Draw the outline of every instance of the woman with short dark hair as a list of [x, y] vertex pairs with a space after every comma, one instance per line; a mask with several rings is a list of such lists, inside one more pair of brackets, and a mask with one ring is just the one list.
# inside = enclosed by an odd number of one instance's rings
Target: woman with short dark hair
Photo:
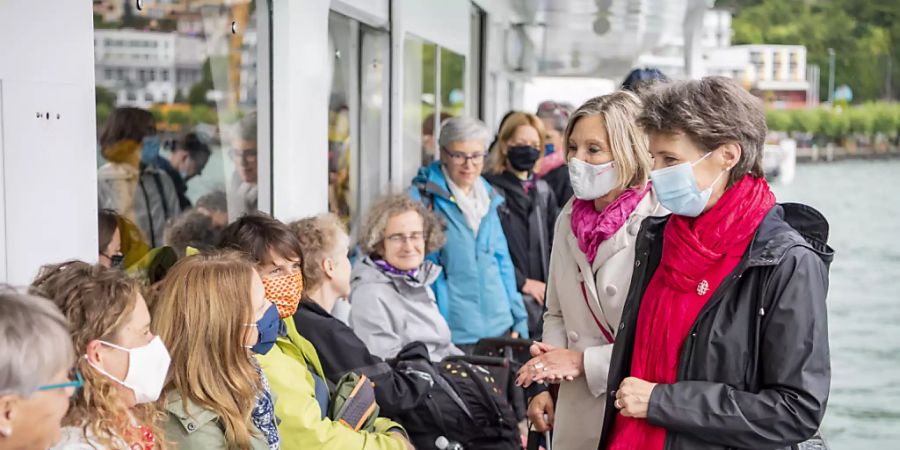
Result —
[[328, 412], [332, 405], [332, 397], [317, 350], [312, 343], [300, 334], [293, 316], [298, 310], [304, 290], [302, 269], [304, 260], [303, 250], [297, 238], [284, 223], [261, 213], [252, 213], [241, 217], [223, 230], [218, 247], [241, 251], [250, 258], [262, 280], [266, 298], [275, 304], [283, 324], [283, 332], [279, 333], [274, 346], [264, 355], [256, 356], [277, 399], [275, 410], [280, 421], [279, 432], [283, 448], [325, 449], [330, 448], [365, 450], [401, 450], [409, 447], [405, 431], [395, 422], [379, 417], [375, 420], [374, 433], [330, 419]]
[[662, 450], [752, 448], [787, 449], [815, 435], [824, 414], [831, 381], [825, 300], [833, 251], [826, 245], [828, 224], [818, 212], [804, 205], [778, 205], [763, 176], [762, 155], [767, 128], [762, 103], [732, 80], [720, 77], [709, 78], [652, 86], [643, 92], [644, 110], [637, 120], [647, 133], [655, 170], [650, 173], [653, 189], [662, 205], [672, 212], [670, 217], [645, 219], [637, 239], [633, 278], [611, 357], [602, 448]]

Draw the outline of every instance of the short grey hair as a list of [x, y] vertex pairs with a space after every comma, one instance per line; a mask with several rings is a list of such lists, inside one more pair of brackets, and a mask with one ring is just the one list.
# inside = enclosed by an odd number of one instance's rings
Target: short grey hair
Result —
[[0, 286], [0, 395], [16, 395], [27, 397], [33, 394], [43, 385], [48, 384], [55, 375], [74, 365], [75, 357], [66, 319], [52, 301], [37, 296], [21, 294], [6, 286]]
[[493, 137], [487, 126], [480, 120], [474, 118], [462, 116], [464, 117], [452, 117], [442, 122], [438, 144], [443, 149], [455, 142], [475, 141], [479, 141], [483, 143], [486, 151]]

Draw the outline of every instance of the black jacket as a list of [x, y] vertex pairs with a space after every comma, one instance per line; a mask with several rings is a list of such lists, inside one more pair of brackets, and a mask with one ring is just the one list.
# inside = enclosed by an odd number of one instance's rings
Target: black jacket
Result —
[[[681, 350], [676, 383], [656, 386], [650, 399], [647, 421], [668, 430], [664, 449], [787, 449], [814, 436], [824, 415], [830, 387], [830, 365], [826, 310], [828, 270], [834, 252], [827, 246], [828, 224], [818, 211], [803, 205], [785, 204], [774, 206], [761, 223], [747, 252], [732, 274], [725, 279], [700, 312]], [[636, 243], [635, 268], [611, 359], [604, 433], [599, 448], [606, 448], [617, 413], [614, 407], [615, 391], [630, 371], [638, 313], [643, 295], [660, 261], [664, 228], [669, 217], [645, 219]]]
[[556, 197], [558, 208], [561, 209], [574, 194], [567, 165], [563, 164], [547, 173], [541, 178], [549, 184]]
[[515, 267], [517, 288], [521, 291], [526, 279], [531, 279], [546, 282], [548, 273], [550, 251], [555, 223], [559, 210], [554, 193], [546, 182], [540, 179], [535, 179], [535, 185], [526, 193], [520, 180], [508, 171], [497, 175], [490, 175], [485, 179], [505, 198], [505, 203], [498, 210], [502, 227], [507, 240], [512, 262]]
[[350, 327], [332, 316], [312, 300], [304, 297], [293, 317], [298, 332], [313, 344], [318, 353], [325, 377], [332, 383], [337, 383], [344, 374], [350, 371], [365, 375], [375, 383], [376, 400], [383, 416], [398, 420], [404, 411], [412, 409], [423, 402], [431, 387], [429, 381], [409, 373], [398, 371], [383, 360], [371, 354], [364, 343], [356, 336]]

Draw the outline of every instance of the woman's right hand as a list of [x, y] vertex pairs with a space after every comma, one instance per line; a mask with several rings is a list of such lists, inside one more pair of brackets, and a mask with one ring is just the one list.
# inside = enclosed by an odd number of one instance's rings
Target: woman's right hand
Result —
[[522, 293], [532, 296], [540, 305], [544, 305], [546, 287], [545, 283], [535, 280], [527, 278], [522, 288]]
[[[549, 392], [545, 391], [532, 398], [528, 405], [527, 416], [532, 423], [534, 428], [537, 432], [544, 433], [552, 428], [555, 417], [555, 413], [553, 401]], [[547, 420], [543, 419], [546, 414]]]

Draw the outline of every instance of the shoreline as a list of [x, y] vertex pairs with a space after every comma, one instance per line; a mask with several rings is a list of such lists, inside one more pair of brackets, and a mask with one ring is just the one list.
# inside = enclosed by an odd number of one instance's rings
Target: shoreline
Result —
[[805, 164], [816, 163], [825, 163], [837, 161], [856, 160], [888, 160], [900, 158], [900, 148], [891, 148], [886, 150], [880, 151], [872, 149], [861, 149], [857, 148], [852, 151], [844, 147], [828, 147], [822, 148], [813, 147], [809, 148], [797, 148], [796, 162]]

